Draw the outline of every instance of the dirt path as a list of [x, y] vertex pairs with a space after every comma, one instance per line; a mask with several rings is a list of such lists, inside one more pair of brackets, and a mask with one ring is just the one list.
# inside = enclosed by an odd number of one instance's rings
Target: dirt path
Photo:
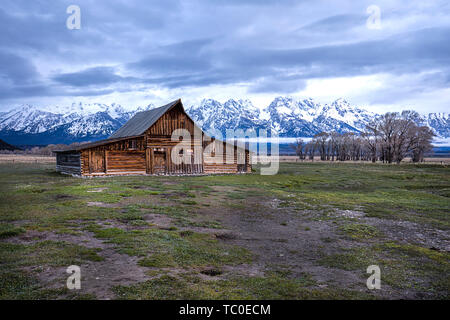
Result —
[[[268, 271], [283, 272], [292, 278], [303, 278], [310, 274], [317, 282], [317, 286], [321, 288], [343, 288], [363, 292], [368, 292], [366, 285], [367, 278], [363, 276], [365, 271], [357, 272], [349, 271], [321, 266], [318, 262], [323, 256], [340, 252], [341, 248], [350, 248], [360, 246], [358, 242], [345, 239], [336, 232], [336, 226], [332, 220], [326, 221], [312, 220], [309, 212], [296, 211], [290, 208], [277, 208], [273, 200], [255, 203], [255, 208], [259, 206], [257, 210], [244, 210], [240, 211], [233, 209], [216, 212], [215, 218], [221, 221], [226, 228], [234, 231], [228, 237], [219, 237], [228, 243], [245, 247], [258, 255], [253, 266], [261, 272]], [[382, 292], [376, 292], [380, 297], [388, 299], [405, 298], [412, 298], [411, 294], [398, 292], [385, 285]], [[247, 203], [247, 209], [253, 206]], [[264, 211], [260, 209], [262, 204]]]
[[[137, 266], [138, 257], [130, 256], [126, 254], [120, 254], [114, 249], [114, 245], [105, 242], [99, 239], [95, 238], [93, 233], [86, 231], [79, 235], [61, 234], [50, 232], [29, 231], [21, 236], [9, 239], [5, 242], [24, 244], [29, 244], [39, 241], [61, 241], [84, 246], [88, 248], [100, 248], [98, 255], [105, 259], [102, 261], [87, 261], [79, 265], [81, 272], [81, 289], [76, 292], [78, 294], [89, 294], [95, 296], [96, 299], [108, 300], [117, 298], [115, 294], [111, 290], [113, 286], [120, 285], [130, 285], [150, 279], [146, 272], [148, 268]], [[28, 272], [36, 269], [36, 273], [42, 288], [53, 289], [62, 288], [66, 287], [66, 282], [69, 275], [66, 271], [68, 266], [61, 267], [43, 266], [36, 266], [32, 268], [28, 268]]]

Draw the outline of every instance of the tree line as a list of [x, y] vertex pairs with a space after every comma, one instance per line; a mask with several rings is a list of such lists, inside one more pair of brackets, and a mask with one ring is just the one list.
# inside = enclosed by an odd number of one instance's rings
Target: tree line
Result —
[[344, 161], [348, 160], [359, 161], [369, 161], [373, 162], [380, 161], [384, 163], [400, 163], [405, 157], [410, 156], [413, 162], [424, 162], [424, 154], [432, 150], [432, 141], [434, 134], [429, 127], [422, 125], [423, 121], [418, 113], [414, 111], [407, 110], [400, 113], [394, 112], [390, 112], [376, 118], [366, 126], [364, 130], [360, 133], [346, 132], [348, 133], [328, 132], [323, 132], [315, 135], [311, 141], [307, 143], [302, 139], [297, 139], [296, 143], [291, 146], [301, 160], [308, 159], [313, 160], [316, 155], [320, 156], [320, 160], [337, 161]]

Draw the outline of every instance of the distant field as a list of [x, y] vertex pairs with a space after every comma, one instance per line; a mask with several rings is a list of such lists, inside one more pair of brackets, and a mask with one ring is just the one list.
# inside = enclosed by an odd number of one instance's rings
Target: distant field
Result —
[[[0, 163], [56, 163], [56, 158], [49, 156], [23, 155], [0, 154]], [[301, 160], [296, 156], [284, 156], [283, 155], [279, 156], [279, 162], [313, 162], [309, 159], [305, 160]], [[450, 158], [445, 158], [425, 158], [425, 163], [436, 164], [450, 164]], [[258, 157], [254, 156], [252, 161], [264, 161], [266, 162], [272, 160], [272, 157]], [[316, 162], [321, 162], [320, 157], [316, 156], [313, 161]], [[402, 162], [407, 163], [411, 163], [410, 158], [407, 158]], [[361, 163], [361, 161], [346, 161], [346, 163]], [[327, 161], [324, 163], [332, 163], [331, 161]], [[370, 163], [369, 161], [364, 163]]]
[[46, 156], [26, 155], [4, 154], [0, 154], [0, 163], [56, 163], [56, 157]]
[[[301, 160], [296, 156], [288, 155], [279, 155], [278, 158], [280, 162], [313, 162], [336, 163], [341, 163], [338, 161], [321, 161], [319, 156], [315, 156], [313, 161], [309, 159]], [[424, 159], [424, 163], [431, 164], [450, 164], [450, 158], [442, 157], [429, 157]], [[266, 156], [253, 156], [253, 162], [268, 162], [277, 157]], [[369, 161], [345, 161], [345, 163], [372, 163]], [[407, 164], [412, 163], [410, 158], [406, 158], [401, 162]], [[383, 162], [377, 161], [381, 164]]]
[[[185, 177], [144, 176], [84, 179], [60, 175], [54, 171], [54, 163], [0, 163], [0, 299], [341, 299], [448, 299], [450, 294], [450, 171], [447, 166], [423, 164], [388, 165], [363, 163], [281, 163], [279, 175], [263, 177], [259, 174]], [[71, 291], [66, 288], [66, 268], [73, 264], [81, 266], [81, 290]], [[381, 290], [367, 290], [368, 265], [378, 265], [381, 269]]]

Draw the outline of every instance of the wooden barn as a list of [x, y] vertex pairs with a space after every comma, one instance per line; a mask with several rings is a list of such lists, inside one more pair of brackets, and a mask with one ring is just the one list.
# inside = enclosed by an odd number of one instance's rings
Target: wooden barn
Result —
[[246, 173], [251, 171], [250, 154], [248, 149], [211, 138], [202, 131], [186, 113], [180, 99], [163, 106], [147, 111], [139, 112], [107, 139], [91, 143], [83, 144], [71, 150], [56, 151], [57, 171], [67, 174], [82, 176], [120, 175], [135, 174], [163, 174], [167, 175], [178, 174]]

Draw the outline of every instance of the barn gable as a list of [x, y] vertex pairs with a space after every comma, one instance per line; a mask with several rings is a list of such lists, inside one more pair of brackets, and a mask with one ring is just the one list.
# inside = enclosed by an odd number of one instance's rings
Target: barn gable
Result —
[[136, 136], [141, 135], [163, 116], [164, 114], [177, 105], [181, 104], [181, 100], [179, 99], [161, 107], [146, 111], [139, 112], [135, 115], [119, 129], [108, 138], [112, 139], [121, 138], [132, 136]]

